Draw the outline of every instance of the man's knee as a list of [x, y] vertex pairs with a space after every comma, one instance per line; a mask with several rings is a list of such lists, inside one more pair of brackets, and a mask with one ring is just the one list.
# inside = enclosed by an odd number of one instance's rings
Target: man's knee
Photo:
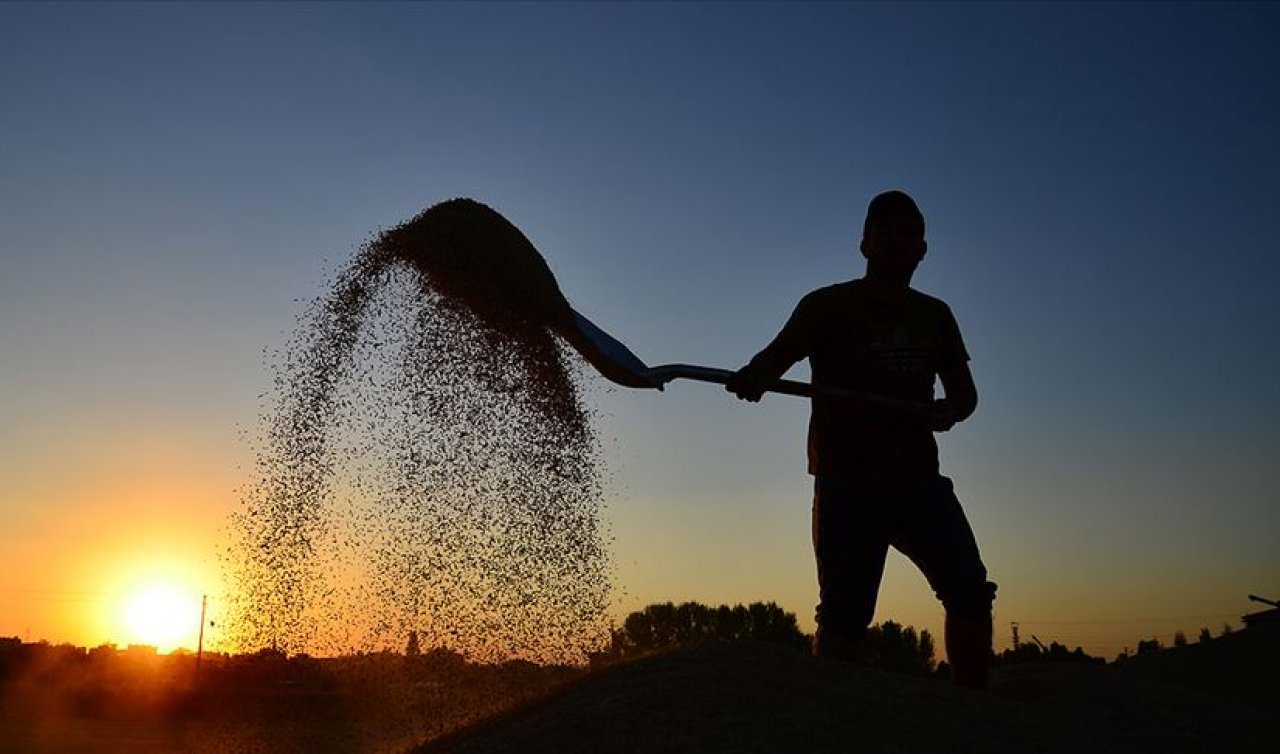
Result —
[[948, 614], [963, 618], [978, 617], [990, 614], [997, 589], [997, 585], [993, 582], [985, 581], [980, 583], [953, 589], [939, 596]]

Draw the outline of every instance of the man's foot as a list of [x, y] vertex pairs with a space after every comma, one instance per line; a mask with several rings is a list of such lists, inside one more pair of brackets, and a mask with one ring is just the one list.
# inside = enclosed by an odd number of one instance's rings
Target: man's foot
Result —
[[834, 634], [819, 627], [815, 634], [812, 646], [812, 652], [815, 657], [853, 663], [862, 663], [864, 660], [863, 645], [862, 641]]

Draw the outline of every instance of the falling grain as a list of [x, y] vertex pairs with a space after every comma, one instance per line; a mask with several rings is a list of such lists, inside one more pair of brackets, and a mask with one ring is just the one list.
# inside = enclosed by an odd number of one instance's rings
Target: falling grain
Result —
[[598, 443], [580, 391], [581, 375], [554, 331], [569, 311], [548, 267], [525, 237], [495, 211], [467, 199], [436, 206], [365, 245], [335, 277], [328, 295], [313, 304], [275, 364], [275, 383], [259, 434], [255, 474], [232, 525], [236, 537], [228, 558], [234, 585], [229, 633], [234, 645], [320, 653], [403, 647], [410, 630], [426, 645], [453, 649], [479, 660], [580, 661], [605, 640], [610, 563], [600, 522], [602, 490]]

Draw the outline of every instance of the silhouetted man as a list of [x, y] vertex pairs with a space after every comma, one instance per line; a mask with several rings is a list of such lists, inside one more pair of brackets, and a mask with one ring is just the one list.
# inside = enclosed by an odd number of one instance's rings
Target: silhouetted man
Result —
[[[991, 608], [996, 586], [989, 582], [972, 532], [948, 478], [940, 475], [935, 432], [945, 431], [974, 413], [977, 395], [960, 331], [947, 304], [908, 287], [926, 249], [924, 218], [914, 201], [902, 191], [889, 191], [874, 198], [868, 207], [860, 249], [867, 262], [864, 277], [822, 288], [805, 295], [777, 337], [729, 380], [726, 388], [744, 400], [758, 401], [768, 385], [801, 359], [809, 358], [814, 386], [863, 392], [932, 407], [929, 418], [853, 397], [813, 397], [808, 440], [809, 472], [814, 475], [813, 536], [820, 592], [814, 652], [820, 656], [857, 660], [864, 635], [872, 620], [888, 548], [894, 545], [920, 568], [946, 609], [946, 647], [956, 683], [975, 689], [985, 686], [991, 647]], [[945, 398], [934, 400], [935, 377], [940, 380]]]

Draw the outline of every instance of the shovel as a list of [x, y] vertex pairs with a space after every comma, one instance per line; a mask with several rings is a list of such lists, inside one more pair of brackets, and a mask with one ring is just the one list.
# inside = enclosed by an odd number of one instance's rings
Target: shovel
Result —
[[[576, 311], [571, 309], [574, 328], [561, 328], [560, 333], [570, 345], [603, 376], [616, 384], [633, 388], [656, 388], [660, 390], [674, 379], [686, 379], [725, 385], [735, 373], [726, 369], [684, 364], [667, 364], [650, 367], [623, 344]], [[931, 420], [940, 419], [939, 414], [927, 405], [859, 391], [815, 386], [809, 383], [790, 380], [778, 380], [767, 386], [767, 391], [801, 397], [819, 397], [837, 399], [854, 399], [909, 415]]]

